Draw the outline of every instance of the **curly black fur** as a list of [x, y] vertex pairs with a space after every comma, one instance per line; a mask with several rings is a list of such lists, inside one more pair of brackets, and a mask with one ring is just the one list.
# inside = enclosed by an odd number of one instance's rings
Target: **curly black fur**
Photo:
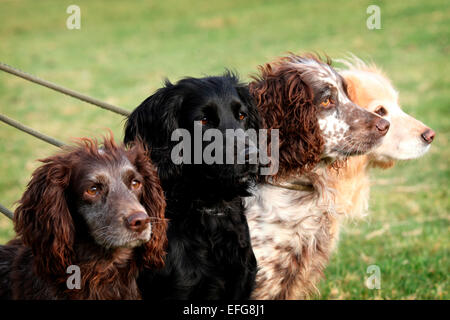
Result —
[[[152, 160], [157, 167], [160, 179], [167, 199], [166, 216], [169, 220], [168, 238], [169, 244], [164, 268], [158, 271], [147, 269], [138, 280], [144, 299], [247, 299], [252, 291], [256, 270], [256, 261], [251, 246], [248, 228], [241, 197], [248, 195], [247, 188], [256, 179], [257, 165], [241, 164], [174, 164], [171, 159], [171, 150], [178, 142], [171, 142], [172, 132], [178, 128], [187, 129], [193, 136], [194, 120], [208, 119], [202, 129], [215, 128], [224, 133], [226, 129], [259, 129], [259, 117], [247, 87], [239, 82], [235, 75], [227, 73], [220, 77], [186, 78], [175, 84], [166, 81], [165, 86], [144, 101], [133, 112], [126, 123], [125, 136], [126, 143], [140, 136], [152, 151]], [[241, 114], [245, 115], [245, 119], [240, 119]]]

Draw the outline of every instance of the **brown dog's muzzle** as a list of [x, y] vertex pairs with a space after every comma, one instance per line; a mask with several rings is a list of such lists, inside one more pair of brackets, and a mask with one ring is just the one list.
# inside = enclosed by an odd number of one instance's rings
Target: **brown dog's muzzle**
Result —
[[129, 229], [136, 232], [141, 232], [147, 228], [147, 226], [150, 222], [150, 218], [147, 214], [146, 212], [137, 212], [130, 215], [126, 218], [126, 224]]

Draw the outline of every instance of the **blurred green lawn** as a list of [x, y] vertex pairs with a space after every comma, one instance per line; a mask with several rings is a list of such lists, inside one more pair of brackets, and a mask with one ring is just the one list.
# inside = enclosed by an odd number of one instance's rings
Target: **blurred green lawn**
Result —
[[[365, 59], [371, 59], [385, 69], [400, 92], [401, 102], [405, 110], [430, 126], [438, 133], [429, 155], [419, 160], [400, 164], [392, 170], [374, 172], [370, 217], [365, 221], [348, 224], [342, 236], [338, 252], [333, 256], [320, 287], [322, 299], [449, 299], [449, 179], [450, 83], [449, 52], [450, 9], [448, 1], [376, 1], [381, 10], [382, 30], [368, 30], [366, 26], [366, 8], [375, 1], [213, 1], [64, 1], [0, 0], [0, 60], [46, 79], [131, 110], [161, 84], [164, 77], [176, 80], [184, 76], [198, 76], [221, 73], [225, 67], [237, 70], [246, 81], [259, 65], [287, 52], [315, 51], [340, 58], [350, 51]], [[101, 136], [110, 127], [119, 141], [122, 136], [123, 118], [4, 73], [0, 73], [0, 112], [64, 141], [80, 136]], [[12, 208], [23, 191], [32, 171], [38, 166], [36, 159], [45, 157], [55, 152], [55, 148], [0, 123], [0, 203]], [[366, 269], [373, 263], [381, 268], [381, 290], [371, 290], [365, 287]], [[67, 6], [74, 3], [81, 7], [81, 30], [66, 29]], [[11, 221], [0, 216], [0, 243], [4, 243], [13, 236]]]

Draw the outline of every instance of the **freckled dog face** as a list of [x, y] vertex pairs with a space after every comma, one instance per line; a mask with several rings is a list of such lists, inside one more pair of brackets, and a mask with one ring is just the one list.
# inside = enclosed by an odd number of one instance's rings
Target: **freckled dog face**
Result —
[[78, 197], [78, 212], [86, 222], [89, 232], [97, 243], [105, 248], [128, 247], [135, 247], [150, 240], [151, 232], [151, 226], [149, 222], [149, 217], [140, 202], [142, 191], [143, 178], [124, 154], [121, 158], [101, 163], [97, 162], [92, 166], [88, 166], [75, 173], [75, 181], [82, 181], [76, 185], [74, 190]]
[[328, 65], [314, 60], [302, 61], [303, 66], [306, 70], [303, 74], [303, 79], [313, 91], [314, 98], [313, 102], [316, 106], [318, 123], [324, 140], [324, 157], [330, 157], [334, 158], [339, 157], [366, 153], [372, 148], [381, 143], [383, 137], [387, 132], [389, 128], [389, 122], [376, 115], [361, 108], [349, 100], [346, 90], [346, 85], [342, 77]]

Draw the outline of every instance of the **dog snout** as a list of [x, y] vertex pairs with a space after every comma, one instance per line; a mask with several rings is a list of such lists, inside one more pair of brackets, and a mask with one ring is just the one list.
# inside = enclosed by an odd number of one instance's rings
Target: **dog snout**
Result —
[[241, 151], [241, 155], [242, 155], [246, 162], [248, 162], [252, 160], [256, 160], [258, 155], [258, 148], [253, 144], [255, 143], [248, 143], [250, 144], [246, 144], [244, 149]]
[[432, 129], [428, 128], [421, 134], [421, 135], [424, 141], [429, 144], [433, 141], [435, 136], [435, 132]]
[[385, 135], [388, 131], [390, 126], [390, 122], [382, 118], [381, 118], [377, 120], [375, 125], [377, 129], [381, 135]]
[[129, 215], [126, 219], [126, 224], [127, 228], [133, 231], [137, 232], [141, 232], [146, 229], [150, 222], [150, 218], [147, 214], [147, 213], [140, 211], [142, 212], [136, 212]]
[[247, 161], [252, 158], [257, 156], [258, 152], [258, 150], [254, 145], [250, 145], [246, 147], [244, 151], [245, 153], [245, 160]]

